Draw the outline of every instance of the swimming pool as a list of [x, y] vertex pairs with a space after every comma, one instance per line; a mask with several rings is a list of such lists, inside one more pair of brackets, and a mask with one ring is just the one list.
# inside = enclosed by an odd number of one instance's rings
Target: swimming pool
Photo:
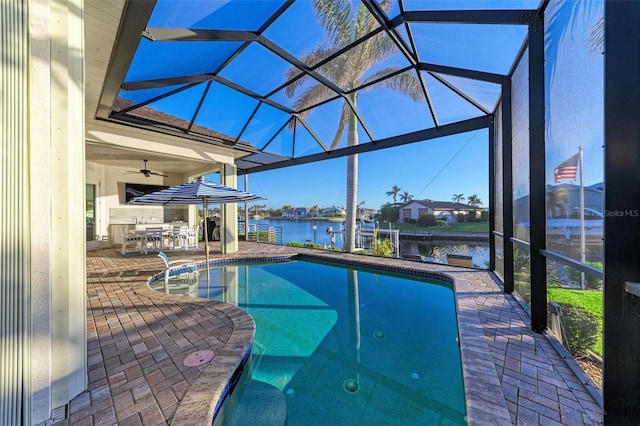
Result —
[[264, 403], [262, 414], [281, 406], [287, 413], [270, 413], [286, 417], [288, 424], [465, 424], [465, 401], [453, 289], [451, 282], [420, 276], [406, 276], [373, 269], [356, 268], [305, 259], [281, 263], [230, 264], [210, 269], [209, 282], [204, 272], [196, 285], [174, 285], [176, 292], [235, 304], [246, 310], [256, 321], [256, 334], [250, 361], [236, 390], [225, 404], [235, 406], [234, 410], [223, 410], [216, 420], [225, 424], [241, 423], [237, 416], [252, 412], [246, 404], [261, 405], [260, 397], [242, 398], [242, 389], [250, 390], [253, 382], [267, 383], [258, 394], [270, 398], [275, 392], [282, 404]]

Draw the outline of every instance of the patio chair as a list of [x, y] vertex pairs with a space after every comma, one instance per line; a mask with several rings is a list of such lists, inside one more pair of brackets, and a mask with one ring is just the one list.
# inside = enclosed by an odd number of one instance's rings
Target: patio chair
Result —
[[189, 248], [187, 243], [188, 237], [188, 226], [184, 225], [179, 226], [173, 226], [173, 232], [171, 242], [171, 247], [173, 251], [179, 248], [186, 250]]
[[152, 250], [161, 250], [163, 243], [163, 229], [160, 227], [150, 227], [145, 229], [145, 233], [143, 242], [143, 250], [145, 255], [148, 254], [149, 246], [151, 246]]
[[198, 226], [194, 226], [192, 227], [188, 227], [187, 231], [186, 250], [190, 249], [191, 248], [198, 248]]
[[164, 277], [165, 285], [165, 289], [168, 293], [169, 287], [169, 277], [177, 277], [178, 280], [187, 281], [191, 283], [196, 282], [199, 276], [198, 267], [194, 260], [189, 259], [185, 259], [170, 261], [167, 255], [161, 249], [157, 255], [164, 261], [165, 267]]
[[[137, 234], [129, 234], [126, 229], [123, 225], [121, 228], [122, 236], [122, 244], [121, 253], [123, 256], [128, 252], [141, 252], [142, 239], [141, 235]], [[128, 245], [134, 244], [135, 249], [128, 249]]]

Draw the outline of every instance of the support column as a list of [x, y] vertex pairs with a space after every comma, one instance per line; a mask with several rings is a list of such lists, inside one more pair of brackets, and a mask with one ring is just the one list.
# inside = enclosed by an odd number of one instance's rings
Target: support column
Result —
[[541, 332], [547, 327], [546, 260], [541, 251], [546, 248], [545, 173], [545, 108], [544, 53], [544, 16], [538, 16], [535, 20], [529, 24], [529, 150], [530, 186], [530, 225], [531, 311], [531, 325], [533, 330]]
[[[50, 253], [51, 257], [52, 319], [51, 325], [52, 347], [52, 408], [62, 406], [87, 387], [86, 320], [86, 250], [84, 201], [85, 197], [84, 105], [83, 18], [83, 0], [57, 0], [50, 3], [51, 29], [51, 124], [49, 145], [51, 154], [50, 161], [50, 176], [41, 176], [39, 170], [33, 169], [34, 192], [37, 186], [50, 184], [51, 198], [51, 240]], [[30, 140], [33, 146], [47, 142], [34, 139]], [[40, 209], [36, 209], [38, 216], [44, 213]], [[34, 235], [34, 239], [39, 240], [40, 236]], [[38, 149], [32, 148], [35, 155]], [[36, 215], [34, 221], [40, 220]]]
[[495, 178], [495, 150], [496, 132], [495, 117], [492, 116], [490, 122], [488, 137], [489, 177], [489, 196], [488, 205], [490, 206], [489, 211], [489, 270], [491, 271], [495, 270], [495, 237], [494, 233], [495, 229]]
[[[221, 226], [220, 233], [221, 249], [223, 254], [228, 254], [238, 252], [237, 219], [237, 203], [221, 204]], [[237, 170], [236, 165], [224, 163], [221, 168], [220, 173], [221, 184], [237, 189]]]
[[604, 417], [606, 425], [640, 425], [640, 318], [640, 298], [625, 291], [625, 282], [640, 282], [640, 139], [640, 25], [640, 3], [633, 1], [606, 1], [605, 6], [605, 89], [604, 104], [605, 126], [605, 160], [604, 276], [604, 374], [603, 382]]
[[512, 81], [509, 77], [502, 85], [502, 142], [502, 166], [503, 198], [502, 202], [503, 214], [503, 229], [504, 291], [511, 294], [514, 290], [514, 248], [512, 240], [514, 227], [513, 212], [513, 204], [512, 145], [513, 126], [512, 119]]

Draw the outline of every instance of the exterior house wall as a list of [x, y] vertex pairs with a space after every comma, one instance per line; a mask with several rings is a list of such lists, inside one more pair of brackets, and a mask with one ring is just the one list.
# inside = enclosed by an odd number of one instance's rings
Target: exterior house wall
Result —
[[448, 223], [453, 223], [457, 222], [459, 213], [468, 214], [468, 212], [474, 210], [479, 212], [486, 209], [468, 207], [458, 203], [454, 203], [434, 201], [429, 200], [423, 203], [416, 201], [406, 204], [400, 208], [400, 220], [417, 220], [422, 214], [432, 214], [438, 219], [443, 220], [447, 220]]
[[407, 204], [400, 209], [400, 219], [404, 220], [408, 219], [417, 220], [420, 215], [425, 213], [429, 213], [434, 214], [432, 209], [429, 208], [420, 203], [415, 202]]
[[0, 259], [1, 283], [10, 283], [11, 292], [0, 289], [0, 312], [4, 313], [0, 326], [0, 348], [0, 369], [4, 393], [0, 399], [0, 413], [6, 424], [37, 424], [48, 420], [53, 409], [64, 405], [87, 387], [85, 229], [85, 205], [84, 136], [85, 108], [83, 0], [41, 1], [6, 0], [2, 2], [2, 35], [5, 49], [0, 57], [0, 71], [4, 83], [0, 100], [0, 130], [3, 142], [0, 147], [0, 155], [6, 167], [0, 167], [0, 233], [3, 237], [1, 251], [7, 254]]
[[439, 220], [445, 220], [449, 223], [456, 223], [458, 220], [458, 215], [459, 211], [445, 210], [434, 210], [434, 216]]
[[324, 208], [322, 215], [325, 217], [332, 217], [346, 214], [346, 212], [342, 209], [341, 209], [334, 207]]
[[291, 218], [300, 218], [309, 216], [310, 214], [309, 210], [305, 208], [299, 207], [295, 207], [297, 208], [292, 208], [287, 210], [282, 213], [282, 217]]
[[[234, 253], [238, 251], [238, 243], [237, 232], [238, 222], [237, 203], [225, 203], [221, 205], [221, 220], [219, 223], [222, 228], [220, 236], [221, 246], [221, 250], [223, 254]], [[237, 170], [235, 164], [223, 164], [220, 176], [221, 184], [228, 186], [232, 188], [237, 188]]]

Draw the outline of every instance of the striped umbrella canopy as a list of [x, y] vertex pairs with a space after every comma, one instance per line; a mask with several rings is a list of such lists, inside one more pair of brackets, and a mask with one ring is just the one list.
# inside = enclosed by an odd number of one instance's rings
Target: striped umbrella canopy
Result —
[[203, 204], [204, 212], [204, 232], [205, 250], [207, 258], [207, 265], [209, 261], [208, 257], [209, 253], [207, 225], [207, 204], [230, 203], [248, 202], [265, 199], [264, 198], [253, 194], [236, 189], [214, 182], [208, 181], [203, 177], [200, 179], [192, 181], [176, 186], [132, 198], [127, 204], [162, 205], [184, 205]]
[[184, 205], [199, 204], [205, 202], [209, 204], [226, 203], [234, 203], [255, 201], [264, 199], [264, 198], [253, 194], [236, 189], [214, 182], [208, 181], [203, 177], [200, 179], [192, 181], [173, 187], [168, 188], [151, 193], [132, 198], [127, 204], [164, 205]]

